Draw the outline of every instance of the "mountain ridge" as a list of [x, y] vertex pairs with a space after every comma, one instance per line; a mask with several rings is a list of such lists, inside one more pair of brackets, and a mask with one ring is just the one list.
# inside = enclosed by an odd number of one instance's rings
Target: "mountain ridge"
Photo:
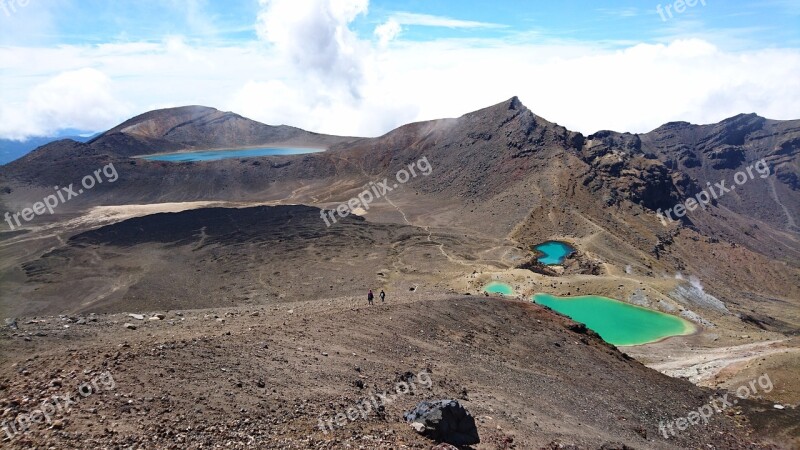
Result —
[[[165, 140], [168, 135], [180, 134], [178, 131], [192, 124], [209, 125], [209, 122], [241, 121], [250, 126], [261, 127], [279, 134], [283, 133], [283, 137], [299, 138], [307, 132], [310, 136], [324, 137], [345, 140], [370, 139], [378, 139], [399, 131], [411, 125], [417, 126], [457, 120], [471, 115], [480, 114], [497, 109], [501, 110], [505, 108], [512, 111], [530, 111], [534, 116], [559, 127], [557, 123], [548, 121], [534, 113], [522, 103], [518, 96], [513, 96], [505, 101], [467, 113], [456, 118], [443, 118], [420, 121], [402, 125], [375, 138], [351, 137], [328, 135], [308, 131], [289, 125], [269, 125], [247, 118], [236, 113], [201, 105], [189, 105], [151, 110], [137, 115], [104, 132], [98, 134], [85, 143], [90, 145], [119, 133], [125, 135], [158, 140], [163, 139], [168, 142], [167, 147], [179, 146], [185, 150], [212, 150], [229, 148], [233, 149], [256, 145], [266, 145], [275, 141], [274, 137], [260, 142], [235, 142], [218, 146], [209, 146], [207, 141], [198, 141], [172, 136]], [[674, 121], [666, 123], [646, 133], [623, 132], [605, 129], [586, 135], [580, 132], [569, 131], [586, 139], [594, 136], [613, 135], [644, 136], [673, 129], [689, 128], [694, 130], [739, 123], [749, 119], [754, 119], [760, 123], [776, 124], [785, 123], [797, 123], [800, 127], [800, 120], [777, 120], [765, 118], [755, 113], [741, 113], [711, 124], [696, 124], [684, 121]], [[150, 142], [150, 150], [158, 150], [153, 146], [161, 144], [160, 141]], [[132, 157], [124, 151], [119, 154]], [[48, 146], [44, 145], [35, 151]]]
[[[800, 282], [800, 239], [792, 227], [792, 211], [800, 210], [800, 194], [795, 183], [799, 174], [800, 121], [775, 122], [744, 114], [720, 124], [660, 128], [646, 135], [605, 131], [585, 136], [536, 115], [515, 96], [505, 101], [455, 118], [409, 123], [376, 138], [328, 137], [305, 132], [293, 135], [298, 146], [328, 143], [328, 151], [306, 155], [238, 158], [209, 162], [170, 163], [130, 157], [158, 151], [182, 151], [233, 136], [232, 130], [246, 130], [235, 144], [258, 138], [286, 140], [286, 135], [272, 127], [205, 107], [168, 110], [147, 113], [121, 124], [88, 144], [59, 142], [4, 167], [0, 175], [0, 201], [9, 211], [19, 210], [50, 193], [53, 185], [64, 186], [111, 162], [119, 168], [120, 178], [113, 184], [104, 184], [62, 206], [58, 212], [74, 214], [99, 205], [141, 205], [170, 202], [264, 202], [304, 204], [330, 209], [358, 195], [366, 184], [389, 178], [424, 157], [433, 168], [431, 177], [416, 177], [391, 193], [383, 211], [373, 207], [368, 213], [384, 221], [454, 227], [494, 238], [509, 239], [524, 247], [558, 236], [587, 241], [587, 256], [574, 271], [601, 274], [629, 265], [646, 272], [706, 271], [710, 290], [723, 297], [740, 295], [737, 290], [759, 290], [751, 286], [786, 286], [785, 295], [794, 295]], [[748, 181], [747, 185], [667, 225], [656, 215], [694, 196], [708, 184], [726, 180], [763, 158], [776, 176]], [[726, 264], [709, 266], [709, 260], [692, 268], [694, 238], [714, 243], [716, 254], [738, 253], [736, 245], [747, 248], [749, 263], [738, 268]], [[776, 264], [773, 269], [748, 272], [747, 266], [770, 262]], [[148, 122], [165, 115], [172, 118], [156, 124]], [[781, 275], [778, 266], [785, 263], [792, 268]], [[133, 135], [123, 131], [141, 123]], [[770, 296], [779, 295], [769, 287], [762, 288]]]
[[[796, 350], [800, 316], [800, 236], [791, 226], [800, 196], [794, 184], [798, 171], [799, 121], [773, 122], [746, 114], [712, 126], [673, 125], [643, 135], [605, 131], [585, 136], [536, 115], [515, 98], [458, 117], [407, 124], [377, 138], [341, 138], [292, 133], [205, 108], [158, 112], [128, 122], [88, 144], [61, 141], [0, 169], [0, 206], [13, 214], [53, 193], [53, 186], [76, 185], [97, 169], [113, 165], [118, 176], [113, 183], [103, 183], [14, 230], [0, 222], [1, 309], [15, 316], [30, 316], [208, 308], [196, 315], [219, 327], [213, 308], [267, 307], [259, 313], [285, 325], [281, 309], [335, 302], [362, 324], [355, 294], [384, 287], [393, 302], [414, 295], [427, 304], [431, 295], [466, 296], [489, 312], [497, 299], [481, 299], [489, 281], [507, 282], [525, 301], [536, 292], [568, 297], [598, 295], [682, 317], [696, 324], [698, 332], [625, 351], [651, 367], [666, 364], [675, 376], [695, 377], [710, 387], [722, 380], [735, 389], [726, 368], [739, 377], [738, 363], [761, 373], [762, 367], [790, 390], [775, 401], [794, 402], [798, 391], [790, 380], [800, 363]], [[152, 161], [131, 156], [229, 142], [235, 144], [294, 136], [296, 145], [329, 144], [327, 151], [300, 155], [233, 158], [201, 162]], [[660, 213], [693, 197], [708, 184], [728, 181], [762, 159], [772, 175], [752, 177], [709, 204], [668, 223]], [[505, 349], [520, 327], [549, 327], [550, 317], [538, 322], [506, 322], [507, 342], [481, 327], [458, 338], [470, 348], [484, 348], [473, 340], [483, 335]], [[541, 267], [535, 247], [550, 239], [567, 242], [576, 251], [559, 267]], [[465, 311], [430, 324], [449, 329], [467, 319], [484, 320]], [[541, 342], [535, 347], [561, 352], [564, 345], [577, 350], [583, 341], [570, 339], [559, 343]], [[652, 420], [642, 425], [650, 436], [658, 429]], [[709, 363], [708, 349], [724, 354]], [[397, 176], [416, 167], [418, 172], [404, 179]], [[354, 204], [369, 191], [373, 201]], [[204, 322], [197, 320], [198, 332], [209, 333]], [[411, 317], [426, 317], [410, 305]], [[701, 442], [708, 430], [697, 428]], [[765, 408], [776, 417], [792, 418]], [[526, 359], [530, 347], [517, 353]], [[77, 324], [70, 332], [85, 333]]]

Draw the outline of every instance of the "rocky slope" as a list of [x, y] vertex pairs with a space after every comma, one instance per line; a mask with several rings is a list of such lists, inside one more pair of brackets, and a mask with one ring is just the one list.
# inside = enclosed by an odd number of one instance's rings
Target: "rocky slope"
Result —
[[[410, 124], [374, 139], [328, 137], [253, 123], [234, 115], [196, 106], [143, 114], [86, 144], [63, 141], [41, 148], [19, 161], [0, 167], [0, 205], [12, 213], [106, 165], [114, 164], [119, 179], [99, 185], [16, 231], [0, 233], [0, 304], [5, 316], [236, 307], [237, 311], [279, 311], [283, 304], [343, 296], [381, 286], [393, 293], [477, 293], [488, 279], [507, 279], [519, 293], [548, 292], [558, 295], [590, 293], [614, 297], [689, 318], [700, 326], [702, 332], [636, 353], [668, 361], [676, 348], [683, 352], [766, 341], [788, 341], [800, 331], [800, 236], [792, 225], [797, 209], [797, 121], [772, 121], [754, 116], [739, 116], [715, 125], [669, 124], [642, 136], [603, 131], [587, 137], [545, 120], [514, 99], [456, 118]], [[575, 418], [560, 410], [541, 413], [552, 420], [543, 432], [531, 434], [542, 422], [520, 424], [518, 437], [542, 447], [576, 434], [566, 442], [594, 449], [618, 434], [634, 448], [674, 444], [640, 440], [624, 430], [609, 434], [589, 419], [602, 407]], [[329, 151], [307, 155], [232, 159], [212, 162], [176, 163], [140, 160], [131, 155], [192, 148], [233, 147], [224, 142], [315, 146], [324, 141]], [[674, 223], [662, 223], [655, 211], [669, 209], [709, 184], [731, 179], [764, 158], [772, 174], [752, 177], [731, 192]], [[462, 316], [453, 310], [431, 319], [439, 306], [372, 318], [389, 328], [397, 320], [431, 320], [394, 329], [399, 336], [474, 319], [495, 320], [490, 305], [470, 303]], [[393, 187], [356, 216], [327, 227], [317, 208], [333, 209], [383, 179]], [[548, 239], [567, 240], [579, 250], [563, 267], [531, 273], [532, 246]], [[364, 319], [344, 308], [330, 316], [305, 316], [308, 331], [322, 322], [344, 326]], [[307, 438], [303, 426], [281, 423], [275, 444]], [[778, 364], [756, 356], [738, 363], [753, 371], [762, 363], [792, 374], [796, 359]], [[395, 175], [424, 159], [432, 170], [395, 185]], [[511, 321], [516, 311], [503, 322], [506, 344], [531, 323]], [[683, 384], [674, 384], [661, 393], [686, 410]], [[646, 407], [633, 420], [647, 430], [640, 438], [653, 440]], [[502, 360], [483, 360], [489, 368], [529, 357], [517, 350]], [[625, 403], [618, 387], [604, 386], [596, 395]], [[704, 432], [676, 446], [714, 445]], [[429, 360], [451, 357], [414, 340]], [[255, 429], [242, 421], [230, 438], [238, 440]], [[552, 397], [573, 395], [560, 390], [580, 392], [573, 378]], [[388, 345], [382, 352], [405, 359], [404, 347]], [[730, 447], [749, 445], [747, 435], [735, 434]], [[550, 345], [531, 336], [530, 347], [538, 352]], [[506, 381], [521, 373], [509, 372], [498, 386], [524, 387]], [[145, 439], [139, 430], [127, 429], [132, 443]], [[595, 373], [583, 366], [562, 366], [578, 374]], [[162, 430], [144, 418], [140, 430]], [[209, 335], [207, 323], [191, 336]], [[560, 435], [558, 419], [572, 424]], [[503, 407], [521, 407], [509, 396]], [[762, 431], [769, 421], [753, 416]], [[585, 434], [577, 424], [593, 423]], [[501, 442], [508, 437], [501, 433], [491, 437]], [[780, 432], [790, 434], [781, 418]], [[526, 400], [534, 392], [519, 390]], [[249, 318], [245, 329], [258, 327]], [[386, 442], [399, 443], [393, 433]]]
[[[514, 97], [508, 101], [458, 118], [411, 124], [374, 139], [354, 139], [320, 135], [285, 126], [276, 127], [260, 124], [231, 113], [196, 106], [154, 111], [133, 118], [85, 144], [65, 140], [46, 146], [3, 168], [2, 173], [9, 187], [22, 181], [23, 188], [63, 182], [83, 176], [88, 167], [114, 161], [124, 162], [131, 182], [154, 184], [164, 200], [208, 199], [231, 200], [249, 192], [265, 191], [276, 180], [329, 180], [333, 178], [391, 175], [408, 163], [426, 155], [438, 163], [437, 181], [419, 189], [434, 195], [450, 196], [460, 200], [478, 202], [512, 190], [516, 184], [563, 176], [557, 172], [577, 158], [584, 163], [580, 181], [607, 207], [628, 200], [649, 210], [667, 209], [711, 183], [732, 179], [735, 173], [764, 158], [775, 178], [756, 177], [744, 189], [714, 201], [714, 205], [748, 218], [766, 223], [777, 230], [792, 230], [800, 201], [797, 192], [800, 121], [771, 121], [752, 115], [732, 118], [715, 125], [699, 126], [673, 122], [641, 136], [604, 131], [585, 137], [536, 116]], [[205, 163], [181, 164], [127, 160], [126, 156], [186, 149], [232, 148], [279, 143], [334, 148], [329, 153], [288, 158], [273, 157], [250, 161], [233, 160], [212, 163], [213, 173]], [[115, 204], [143, 201], [135, 189], [118, 187]], [[230, 187], [227, 193], [191, 184], [194, 177]], [[14, 196], [4, 196], [7, 203], [17, 200]], [[695, 214], [689, 214], [685, 222], [691, 224]], [[103, 194], [94, 197], [102, 202]]]
[[[126, 314], [38, 318], [0, 331], [0, 349], [11, 358], [0, 370], [0, 404], [3, 421], [36, 409], [45, 399], [77, 390], [82, 382], [100, 378], [97, 389], [54, 417], [54, 425], [34, 425], [3, 443], [12, 448], [56, 447], [197, 448], [223, 445], [229, 448], [431, 448], [432, 443], [417, 435], [401, 416], [422, 399], [456, 398], [475, 416], [481, 441], [477, 449], [575, 448], [579, 449], [780, 448], [770, 442], [784, 439], [773, 432], [779, 422], [795, 420], [797, 412], [773, 410], [770, 404], [753, 398], [712, 416], [708, 422], [665, 436], [658, 424], [675, 420], [704, 405], [715, 392], [650, 370], [569, 321], [536, 305], [494, 298], [446, 297], [405, 292], [392, 294], [385, 304], [367, 307], [363, 298], [334, 298], [240, 308], [164, 312], [162, 321], [149, 312], [141, 321]], [[322, 432], [320, 425], [375, 393], [388, 393], [382, 408]], [[395, 384], [423, 371], [429, 378], [407, 394]], [[751, 427], [753, 421], [762, 425], [758, 433]]]
[[[737, 312], [755, 312], [754, 303], [793, 302], [800, 297], [800, 237], [790, 229], [799, 196], [793, 181], [797, 165], [797, 121], [779, 122], [743, 115], [714, 125], [669, 124], [643, 136], [602, 131], [586, 137], [542, 119], [514, 99], [457, 118], [410, 124], [378, 138], [353, 140], [315, 135], [284, 127], [271, 127], [208, 108], [188, 107], [146, 113], [124, 123], [85, 145], [66, 141], [42, 148], [2, 169], [0, 202], [15, 211], [52, 192], [51, 186], [75, 182], [94, 168], [113, 163], [120, 174], [117, 181], [96, 186], [92, 191], [58, 207], [61, 214], [96, 205], [199, 201], [286, 202], [332, 207], [358, 194], [366, 183], [388, 179], [424, 156], [431, 163], [432, 175], [415, 177], [389, 195], [388, 209], [402, 208], [400, 216], [373, 209], [373, 219], [425, 226], [442, 225], [493, 239], [509, 238], [524, 247], [558, 236], [584, 242], [588, 273], [601, 274], [628, 266], [645, 273], [670, 275], [682, 271], [699, 276], [710, 291], [727, 302], [742, 305]], [[132, 159], [123, 155], [162, 151], [164, 142], [177, 147], [214, 147], [223, 142], [239, 145], [289, 139], [305, 145], [322, 140], [332, 146], [328, 152], [287, 157], [244, 158], [202, 163], [172, 163]], [[689, 212], [682, 221], [663, 225], [654, 211], [668, 209], [707, 184], [726, 180], [763, 157], [776, 176], [757, 176], [704, 209]]]

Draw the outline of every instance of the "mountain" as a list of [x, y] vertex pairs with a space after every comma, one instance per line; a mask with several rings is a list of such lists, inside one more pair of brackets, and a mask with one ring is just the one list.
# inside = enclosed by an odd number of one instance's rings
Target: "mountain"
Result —
[[[669, 124], [642, 135], [603, 131], [585, 137], [535, 115], [516, 98], [457, 118], [409, 124], [371, 140], [320, 135], [285, 126], [273, 127], [209, 108], [195, 106], [155, 111], [135, 117], [84, 144], [65, 140], [49, 144], [4, 167], [0, 177], [0, 203], [17, 210], [53, 188], [77, 181], [93, 170], [114, 161], [120, 176], [116, 183], [97, 185], [88, 196], [81, 196], [59, 207], [65, 213], [93, 206], [197, 201], [288, 202], [331, 207], [358, 194], [366, 183], [388, 178], [424, 156], [433, 167], [431, 177], [417, 176], [390, 195], [395, 205], [404, 204], [401, 217], [394, 206], [374, 207], [372, 217], [387, 216], [388, 221], [462, 228], [495, 239], [508, 239], [525, 248], [558, 235], [586, 244], [578, 273], [609, 274], [626, 267], [645, 274], [671, 274], [688, 271], [704, 280], [712, 292], [738, 299], [744, 291], [750, 299], [800, 297], [800, 240], [793, 226], [800, 202], [797, 188], [800, 121], [772, 121], [753, 115], [738, 116], [714, 125]], [[131, 155], [186, 149], [288, 144], [327, 147], [327, 152], [294, 156], [233, 159], [200, 163], [175, 163], [135, 159]], [[772, 174], [763, 179], [757, 173], [739, 188], [669, 224], [657, 216], [710, 184], [726, 181], [730, 187], [734, 174], [763, 159]], [[774, 326], [787, 328], [781, 321], [773, 320]]]
[[[702, 448], [725, 436], [724, 448], [766, 448], [800, 442], [796, 427], [800, 390], [795, 377], [800, 365], [800, 235], [797, 229], [798, 121], [776, 121], [743, 114], [713, 125], [667, 124], [643, 135], [603, 131], [586, 136], [539, 117], [515, 98], [459, 117], [408, 124], [377, 138], [328, 137], [285, 126], [273, 127], [209, 108], [191, 106], [142, 114], [87, 142], [56, 141], [0, 168], [0, 206], [13, 214], [100, 169], [114, 167], [114, 176], [13, 230], [4, 221], [0, 233], [0, 308], [5, 316], [28, 317], [17, 332], [6, 330], [4, 345], [41, 346], [53, 354], [68, 351], [55, 336], [68, 336], [74, 358], [105, 363], [135, 382], [125, 393], [150, 385], [125, 411], [159, 407], [165, 418], [202, 401], [214, 419], [192, 416], [190, 423], [206, 427], [232, 411], [280, 411], [292, 415], [288, 420], [253, 417], [257, 425], [273, 425], [264, 441], [279, 447], [302, 437], [321, 447], [328, 438], [313, 435], [313, 415], [356, 399], [365, 385], [377, 389], [425, 366], [443, 379], [432, 395], [459, 396], [480, 414], [479, 427], [500, 448], [517, 441], [521, 448]], [[600, 295], [685, 318], [697, 326], [697, 332], [619, 351], [580, 326], [526, 300], [537, 291], [561, 296]], [[766, 372], [779, 388], [676, 437], [664, 437], [657, 424], [697, 409], [720, 387], [731, 391]], [[168, 151], [264, 145], [325, 146], [326, 152], [181, 163], [145, 160], [134, 156]], [[350, 432], [339, 430], [332, 439], [369, 446], [423, 443], [396, 421], [400, 406]], [[146, 416], [121, 435], [96, 437], [101, 446], [142, 441], [138, 429], [160, 442], [177, 431]], [[564, 240], [577, 250], [559, 267], [541, 267], [533, 247], [547, 240]], [[732, 188], [680, 217], [675, 206], [723, 181]], [[486, 282], [507, 281], [525, 302], [482, 297]], [[9, 392], [24, 397], [46, 380], [29, 380], [8, 369]], [[131, 323], [140, 331], [120, 328], [137, 311], [163, 311], [170, 319]], [[364, 308], [363, 292], [385, 288], [394, 304]], [[52, 373], [48, 358], [16, 360], [29, 373]], [[256, 428], [240, 420], [239, 425], [206, 433], [255, 433]], [[183, 385], [178, 394], [152, 402], [164, 384]], [[662, 376], [642, 364], [691, 379], [699, 386]], [[210, 384], [193, 389], [189, 378], [198, 370]], [[303, 388], [289, 395], [283, 381], [290, 378]], [[347, 206], [369, 192], [373, 201]], [[221, 386], [219, 395], [206, 394], [211, 386]]]
[[754, 114], [742, 114], [712, 125], [693, 125], [681, 122], [668, 124], [640, 137], [641, 152], [656, 156], [674, 171], [688, 175], [690, 183], [684, 187], [685, 195], [694, 195], [711, 182], [715, 185], [720, 181], [727, 180], [729, 185], [737, 186], [733, 180], [737, 172], [747, 173], [748, 167], [761, 160], [766, 162], [770, 172], [757, 173], [747, 179], [763, 178], [767, 182], [746, 184], [746, 190], [727, 194], [719, 199], [718, 203], [729, 210], [767, 222], [779, 229], [796, 232], [800, 230], [795, 212], [800, 211], [800, 198], [797, 194], [800, 190], [800, 168], [797, 163], [800, 152], [800, 121], [778, 121], [765, 119]]
[[79, 142], [85, 142], [91, 139], [94, 135], [89, 136], [77, 130], [66, 130], [55, 136], [43, 137], [32, 137], [22, 141], [4, 139], [0, 139], [0, 165], [6, 164], [27, 154], [31, 151], [37, 148], [58, 140], [67, 139]]
[[152, 111], [135, 117], [93, 139], [89, 144], [93, 148], [122, 156], [134, 156], [143, 149], [154, 150], [158, 152], [193, 149], [221, 149], [251, 147], [270, 145], [306, 145], [326, 148], [338, 143], [352, 140], [352, 138], [343, 138], [312, 133], [290, 126], [272, 126], [253, 121], [233, 113], [219, 111], [213, 108], [198, 106], [189, 106]]
[[317, 134], [287, 126], [272, 126], [259, 123], [235, 114], [201, 106], [189, 106], [152, 111], [139, 115], [85, 142], [77, 142], [73, 140], [59, 140], [43, 146], [5, 170], [17, 171], [39, 164], [46, 165], [78, 158], [110, 156], [114, 158], [197, 149], [231, 149], [275, 145], [304, 146], [326, 148], [339, 143], [351, 141], [355, 139]]

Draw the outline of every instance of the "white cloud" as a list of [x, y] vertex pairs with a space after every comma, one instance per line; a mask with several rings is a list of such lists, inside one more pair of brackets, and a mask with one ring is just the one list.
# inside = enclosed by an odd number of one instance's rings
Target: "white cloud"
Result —
[[208, 0], [171, 0], [176, 10], [185, 12], [186, 20], [187, 24], [191, 30], [202, 35], [212, 36], [217, 34], [217, 29], [213, 22], [213, 18], [209, 16], [207, 5]]
[[404, 12], [399, 12], [392, 15], [390, 19], [401, 25], [412, 25], [438, 27], [453, 28], [504, 28], [504, 25], [485, 22], [461, 20], [443, 16], [437, 16], [433, 15]]
[[[311, 84], [297, 85], [290, 79], [277, 91], [256, 101], [253, 95], [245, 96], [256, 106], [250, 109], [250, 117], [275, 120], [284, 108], [272, 104], [283, 95], [301, 102], [300, 110], [290, 123], [324, 132], [343, 134], [377, 135], [410, 121], [455, 116], [490, 105], [516, 95], [535, 113], [577, 131], [592, 133], [602, 129], [637, 132], [645, 132], [669, 121], [684, 120], [696, 123], [712, 123], [743, 112], [756, 112], [771, 119], [799, 119], [796, 106], [800, 101], [800, 79], [792, 75], [800, 72], [800, 51], [790, 49], [727, 53], [705, 40], [677, 40], [669, 45], [639, 44], [615, 51], [597, 48], [591, 45], [563, 44], [552, 45], [520, 44], [513, 45], [498, 41], [474, 42], [457, 40], [426, 42], [398, 42], [364, 61], [363, 98], [357, 101], [330, 95], [323, 86]], [[325, 103], [314, 99], [318, 95], [327, 97]]]
[[375, 28], [374, 33], [377, 38], [380, 45], [384, 47], [390, 42], [395, 39], [401, 34], [403, 25], [454, 28], [504, 28], [504, 25], [484, 22], [461, 20], [448, 17], [404, 12], [398, 12], [391, 15], [389, 19], [384, 23]]
[[593, 43], [541, 41], [541, 37], [512, 36], [507, 39], [445, 39], [423, 42], [402, 40], [400, 20], [365, 40], [351, 31], [353, 20], [367, 12], [367, 0], [262, 0], [256, 28], [261, 41], [227, 46], [203, 46], [176, 36], [159, 42], [54, 47], [0, 47], [0, 71], [3, 75], [3, 103], [0, 107], [0, 137], [19, 137], [67, 127], [107, 129], [133, 115], [155, 108], [198, 103], [229, 110], [269, 124], [288, 124], [323, 133], [375, 136], [412, 121], [456, 116], [518, 95], [535, 114], [586, 134], [602, 129], [643, 132], [675, 119], [708, 124], [746, 111], [777, 119], [798, 119], [800, 96], [800, 49], [777, 49], [740, 51], [724, 50], [725, 41], [711, 39], [674, 39], [664, 44], [631, 44], [615, 51]]
[[281, 56], [285, 58], [287, 63], [294, 64], [302, 73], [309, 72], [335, 85], [345, 84], [351, 95], [356, 98], [360, 96], [359, 90], [362, 74], [362, 54], [369, 50], [348, 26], [358, 15], [366, 13], [369, 0], [258, 0], [263, 9], [259, 12], [256, 30], [259, 37], [272, 44]]
[[384, 48], [390, 42], [395, 39], [399, 36], [402, 30], [400, 23], [393, 19], [389, 19], [388, 21], [376, 27], [374, 31], [375, 36], [377, 37], [380, 45]]
[[102, 127], [126, 109], [111, 93], [111, 82], [105, 74], [94, 69], [87, 68], [62, 73], [49, 80], [33, 87], [21, 109], [4, 105], [0, 111], [0, 136], [13, 139], [21, 139], [31, 135], [49, 135], [60, 129], [71, 128], [86, 130], [95, 130]]
[[635, 17], [641, 14], [638, 8], [634, 7], [618, 7], [616, 8], [597, 8], [596, 11], [601, 14], [611, 17], [624, 19], [628, 18]]

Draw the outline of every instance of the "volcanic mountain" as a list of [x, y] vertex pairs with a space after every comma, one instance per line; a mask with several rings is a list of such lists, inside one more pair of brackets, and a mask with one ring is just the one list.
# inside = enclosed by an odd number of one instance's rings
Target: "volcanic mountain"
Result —
[[[800, 402], [800, 386], [790, 379], [800, 365], [796, 335], [800, 329], [800, 237], [796, 218], [800, 205], [800, 121], [776, 121], [743, 114], [713, 125], [669, 124], [642, 135], [604, 131], [585, 136], [539, 117], [515, 98], [457, 118], [408, 124], [377, 138], [328, 137], [285, 126], [273, 127], [209, 108], [189, 107], [155, 111], [135, 117], [84, 144], [68, 140], [52, 143], [0, 168], [0, 206], [13, 213], [111, 163], [119, 176], [113, 183], [102, 183], [20, 228], [0, 234], [2, 307], [7, 316], [109, 314], [102, 322], [111, 328], [122, 312], [234, 308], [233, 315], [297, 308], [311, 300], [356, 324], [359, 310], [352, 293], [381, 286], [410, 306], [380, 316], [380, 320], [399, 321], [393, 332], [417, 343], [410, 334], [429, 326], [468, 344], [499, 346], [511, 342], [524, 321], [487, 318], [491, 323], [472, 323], [472, 314], [487, 314], [488, 305], [473, 298], [489, 280], [505, 280], [520, 293], [544, 292], [566, 296], [597, 294], [682, 316], [697, 325], [699, 333], [625, 350], [640, 361], [707, 386], [729, 387], [743, 376], [764, 367], [784, 390], [773, 401]], [[319, 153], [175, 163], [142, 159], [137, 156], [163, 152], [282, 145], [326, 148]], [[652, 441], [659, 431], [646, 421], [625, 432], [623, 441], [643, 447], [706, 444], [711, 435], [700, 432], [680, 444]], [[578, 252], [556, 268], [539, 266], [532, 246], [547, 240], [567, 240]], [[671, 221], [660, 215], [722, 181], [735, 188]], [[388, 187], [370, 203], [332, 224], [322, 218], [378, 184]], [[556, 441], [557, 424], [547, 425], [546, 442], [540, 442], [527, 423], [514, 426], [529, 444]], [[421, 327], [406, 315], [423, 313], [426, 296], [446, 303], [431, 303], [431, 319]], [[395, 175], [424, 160], [432, 170], [402, 180]], [[528, 304], [502, 303], [502, 314], [520, 314]], [[499, 363], [474, 357], [469, 364], [484, 370]], [[418, 341], [425, 358], [443, 358], [423, 341]], [[472, 296], [461, 312], [445, 302]], [[604, 356], [593, 361], [612, 370], [622, 370]], [[319, 319], [311, 311], [301, 322], [313, 328]], [[535, 359], [532, 366], [549, 373], [547, 360]], [[600, 446], [605, 439], [586, 438], [580, 444]], [[667, 415], [661, 405], [641, 414]], [[711, 362], [704, 356], [715, 350], [725, 355]], [[521, 347], [508, 358], [531, 357]], [[503, 320], [511, 334], [495, 332]], [[542, 413], [549, 421], [566, 411]], [[662, 389], [671, 392], [684, 388], [666, 383]], [[207, 319], [217, 313], [205, 312], [191, 317]], [[203, 324], [191, 340], [209, 331]], [[553, 316], [536, 317], [552, 326]], [[336, 346], [346, 337], [334, 332]], [[629, 358], [613, 351], [607, 358]], [[603, 391], [612, 399], [625, 394]], [[686, 391], [700, 398], [709, 393]]]
[[[8, 210], [20, 210], [55, 187], [76, 181], [94, 169], [113, 162], [119, 172], [119, 181], [95, 187], [90, 195], [78, 197], [59, 207], [62, 214], [95, 206], [199, 201], [284, 202], [330, 207], [357, 195], [365, 184], [393, 176], [414, 161], [426, 157], [434, 169], [432, 175], [414, 178], [387, 197], [395, 204], [375, 205], [369, 219], [429, 227], [443, 226], [494, 239], [509, 239], [522, 249], [548, 238], [561, 236], [584, 241], [581, 271], [597, 274], [612, 273], [631, 265], [631, 270], [648, 274], [688, 272], [700, 278], [715, 295], [730, 298], [732, 303], [800, 298], [800, 241], [794, 224], [800, 207], [798, 154], [800, 150], [800, 121], [772, 121], [752, 115], [734, 117], [715, 125], [668, 124], [642, 136], [604, 131], [585, 137], [533, 114], [516, 98], [461, 117], [406, 125], [378, 138], [362, 139], [323, 136], [288, 127], [273, 127], [209, 108], [189, 107], [155, 111], [135, 117], [85, 144], [65, 140], [45, 146], [2, 168], [2, 202]], [[129, 156], [182, 149], [287, 144], [328, 147], [326, 152], [296, 156], [235, 159], [211, 162], [175, 163], [136, 159]], [[769, 177], [754, 177], [747, 184], [686, 215], [681, 221], [664, 225], [654, 212], [668, 209], [711, 184], [727, 180], [760, 159], [769, 166]], [[740, 307], [785, 330], [790, 325], [773, 314]], [[790, 313], [792, 328], [800, 324], [798, 314]]]

